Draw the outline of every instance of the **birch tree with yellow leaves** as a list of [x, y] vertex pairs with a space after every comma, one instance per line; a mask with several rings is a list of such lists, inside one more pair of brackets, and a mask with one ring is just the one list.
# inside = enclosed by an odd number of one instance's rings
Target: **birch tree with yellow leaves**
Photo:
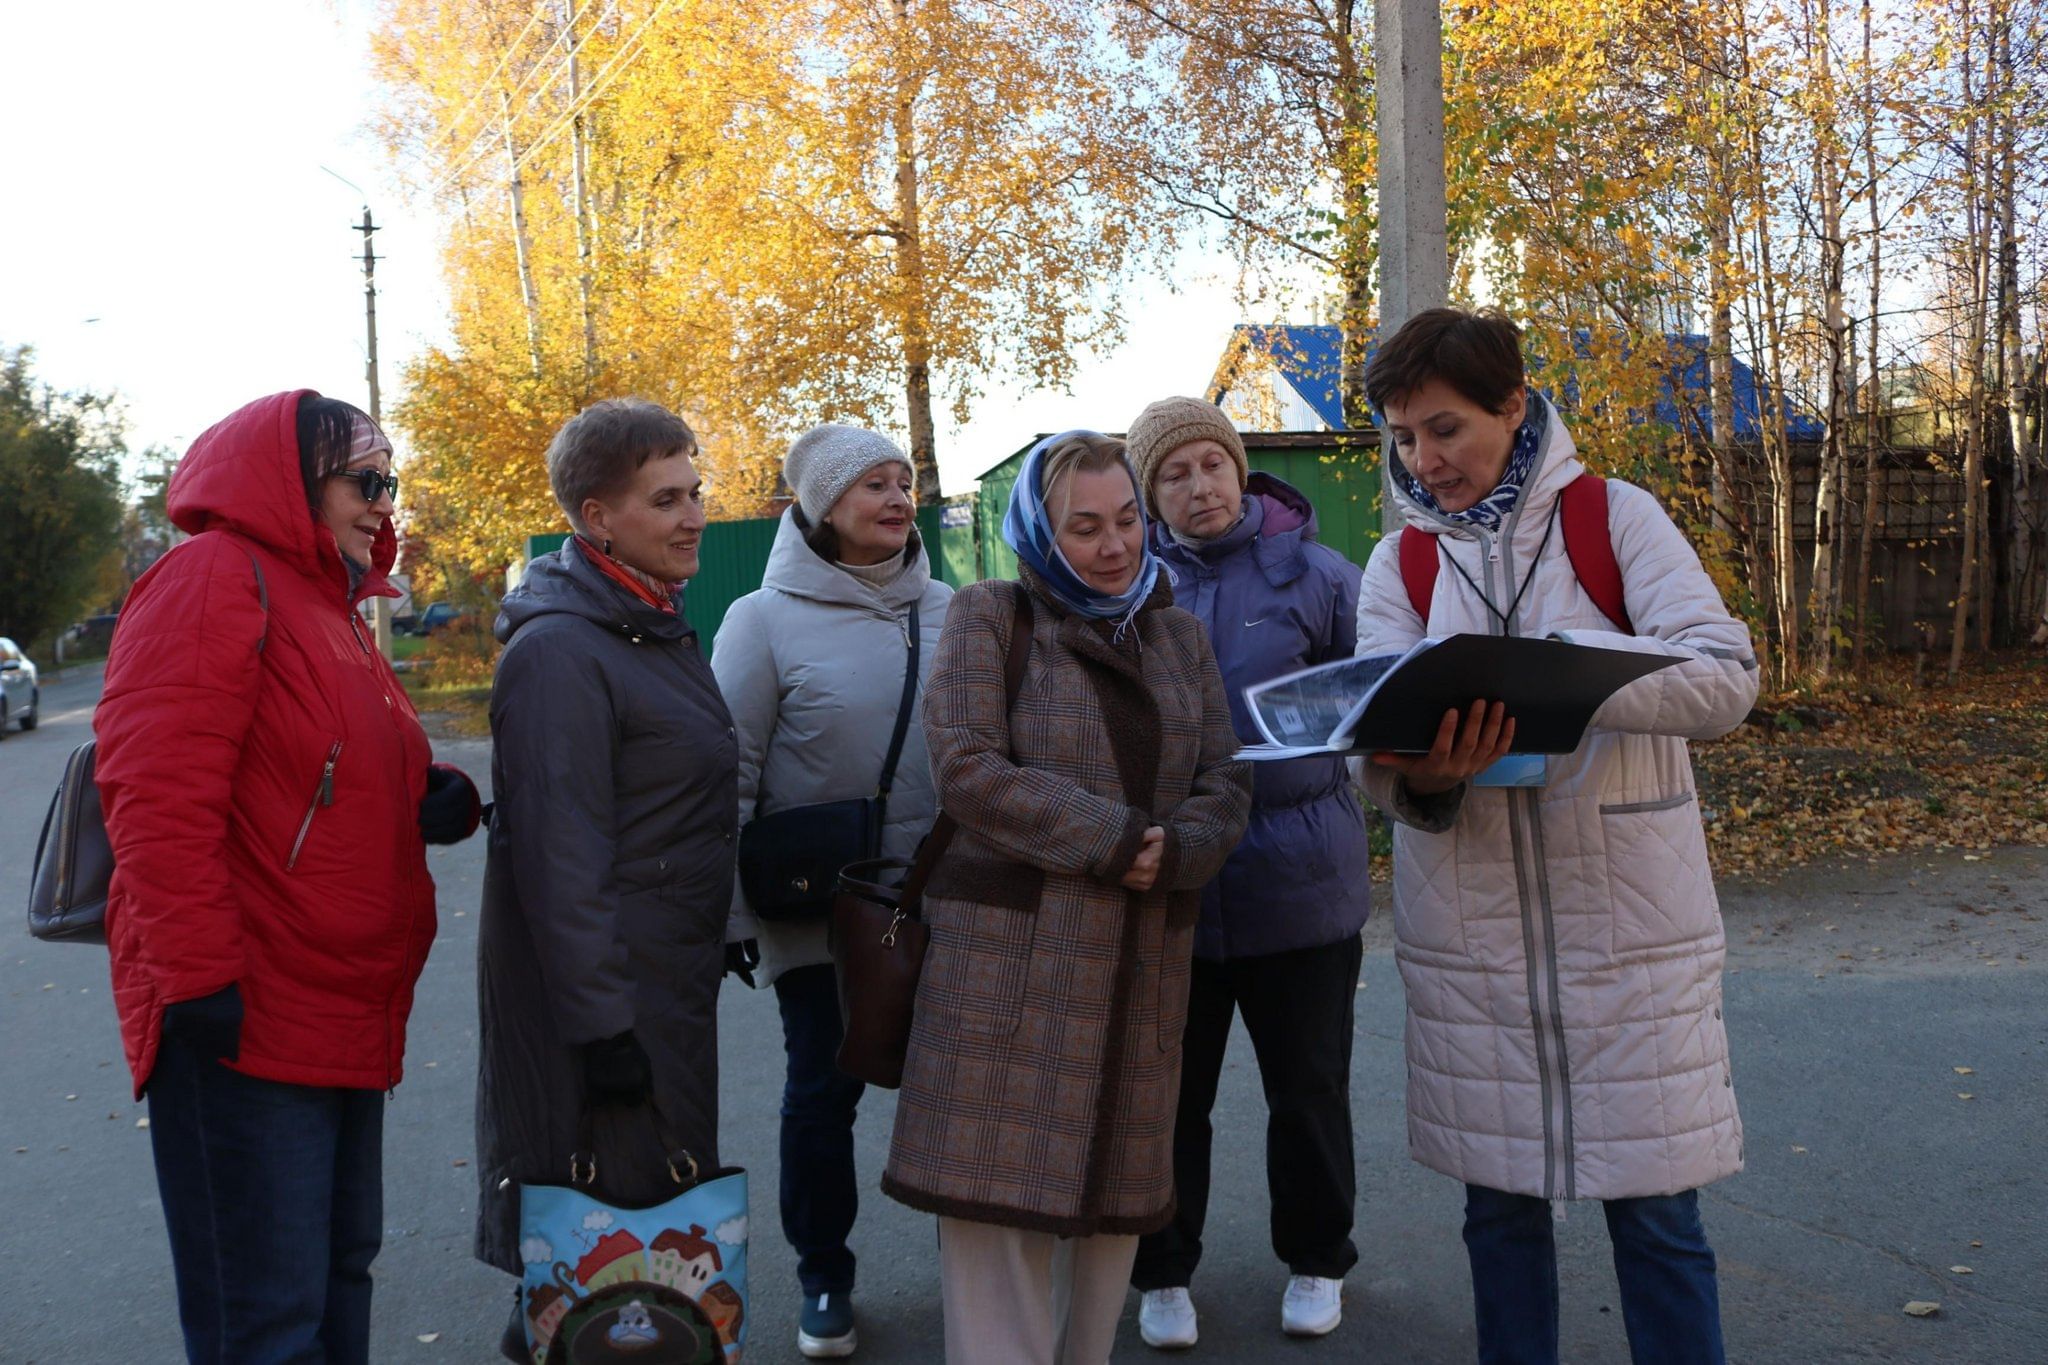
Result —
[[445, 214], [454, 344], [415, 365], [397, 418], [414, 437], [429, 538], [475, 570], [502, 561], [516, 531], [556, 523], [536, 457], [547, 432], [596, 395], [637, 392], [677, 407], [701, 430], [718, 515], [751, 515], [774, 493], [781, 443], [811, 421], [836, 418], [904, 432], [926, 498], [937, 499], [937, 404], [959, 422], [991, 380], [1038, 387], [1066, 382], [1079, 356], [1121, 334], [1111, 287], [1172, 240], [1132, 167], [1131, 107], [1144, 90], [1085, 0], [863, 0], [761, 0], [741, 8], [698, 0], [391, 0], [375, 48], [389, 95], [383, 131], [395, 155]]

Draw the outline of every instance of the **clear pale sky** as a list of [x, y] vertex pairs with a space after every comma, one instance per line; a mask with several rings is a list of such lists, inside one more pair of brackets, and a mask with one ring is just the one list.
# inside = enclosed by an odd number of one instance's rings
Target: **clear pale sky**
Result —
[[[363, 404], [367, 401], [359, 220], [365, 197], [321, 170], [324, 165], [362, 188], [377, 218], [379, 351], [386, 404], [395, 397], [402, 360], [444, 335], [435, 221], [403, 200], [391, 162], [365, 133], [377, 95], [367, 73], [366, 0], [200, 0], [182, 5], [123, 0], [6, 3], [0, 54], [0, 124], [11, 131], [0, 235], [0, 344], [34, 346], [39, 376], [59, 387], [118, 391], [125, 399], [134, 449], [162, 444], [180, 453], [209, 423], [256, 395], [304, 385]], [[942, 479], [954, 493], [1034, 432], [1080, 426], [1121, 429], [1150, 397], [1201, 391], [1239, 314], [1221, 260], [1190, 253], [1178, 293], [1144, 282], [1125, 293], [1130, 323], [1126, 345], [1085, 365], [1070, 394], [1027, 394], [995, 380], [964, 430], [941, 430]]]

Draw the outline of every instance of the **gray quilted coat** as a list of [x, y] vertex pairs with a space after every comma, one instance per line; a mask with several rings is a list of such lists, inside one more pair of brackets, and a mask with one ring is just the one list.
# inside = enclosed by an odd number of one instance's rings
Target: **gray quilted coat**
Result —
[[[881, 856], [909, 860], [936, 817], [936, 801], [921, 718], [923, 679], [930, 674], [953, 589], [931, 578], [928, 558], [913, 531], [906, 567], [896, 579], [879, 589], [828, 562], [810, 548], [787, 510], [778, 529], [760, 589], [737, 600], [724, 616], [714, 646], [712, 668], [733, 715], [739, 741], [739, 823], [789, 807], [873, 796], [900, 705], [907, 650], [908, 611], [916, 603], [920, 619], [920, 683], [887, 811]], [[736, 885], [729, 938], [758, 937], [763, 961], [755, 979], [763, 987], [793, 968], [830, 962], [825, 920], [759, 922]]]
[[1568, 432], [1552, 413], [1530, 481], [1497, 536], [1439, 519], [1393, 487], [1409, 524], [1441, 534], [1443, 558], [1426, 624], [1408, 601], [1393, 535], [1376, 547], [1363, 577], [1357, 645], [1360, 655], [1406, 649], [1420, 637], [1468, 632], [1544, 636], [1670, 658], [1673, 665], [1622, 688], [1599, 710], [1577, 752], [1552, 758], [1543, 788], [1480, 788], [1418, 805], [1384, 766], [1359, 770], [1371, 797], [1396, 818], [1394, 899], [1398, 962], [1406, 993], [1407, 1108], [1410, 1150], [1420, 1163], [1470, 1183], [1552, 1199], [1644, 1197], [1690, 1190], [1740, 1170], [1744, 1153], [1722, 1006], [1724, 937], [1686, 741], [1725, 734], [1746, 717], [1759, 683], [1747, 628], [1729, 614], [1690, 546], [1649, 492], [1610, 480], [1609, 531], [1635, 633], [1620, 634], [1584, 592], [1552, 523], [1561, 489], [1583, 472]]
[[[572, 543], [535, 561], [504, 604], [496, 629], [504, 648], [491, 700], [495, 809], [483, 896], [479, 951], [479, 1072], [476, 1117], [480, 1201], [476, 1245], [478, 1259], [518, 1275], [517, 1183], [564, 1183], [583, 1108], [581, 1044], [632, 1029], [651, 1057], [656, 1102], [678, 1142], [707, 1170], [718, 1166], [716, 1007], [732, 878], [736, 797], [736, 745], [729, 715], [687, 620], [642, 603], [596, 570]], [[625, 1203], [651, 1202], [674, 1192], [651, 1117], [614, 1115], [597, 1130], [598, 1197]]]

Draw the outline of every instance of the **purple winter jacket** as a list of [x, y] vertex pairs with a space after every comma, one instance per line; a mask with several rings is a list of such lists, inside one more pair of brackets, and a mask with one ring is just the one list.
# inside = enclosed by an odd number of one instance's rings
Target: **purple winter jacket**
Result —
[[[1315, 509], [1297, 489], [1259, 471], [1249, 476], [1244, 519], [1229, 533], [1194, 550], [1181, 545], [1157, 519], [1151, 525], [1152, 545], [1172, 575], [1175, 603], [1196, 616], [1208, 630], [1224, 680], [1236, 733], [1248, 744], [1263, 739], [1244, 704], [1244, 687], [1300, 668], [1353, 655], [1362, 569], [1317, 541]], [[1206, 887], [1193, 951], [1204, 960], [1242, 958], [1335, 943], [1359, 932], [1369, 911], [1369, 854], [1363, 814], [1340, 757], [1254, 764], [1253, 806], [1247, 832], [1217, 879]]]

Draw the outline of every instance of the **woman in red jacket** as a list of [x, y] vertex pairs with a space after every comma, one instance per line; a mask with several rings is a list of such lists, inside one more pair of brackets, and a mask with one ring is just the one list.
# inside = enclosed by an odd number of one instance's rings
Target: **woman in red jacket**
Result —
[[191, 536], [138, 580], [120, 617], [96, 717], [97, 775], [116, 864], [106, 918], [117, 1009], [138, 1096], [148, 1092], [153, 1153], [171, 1245], [186, 1349], [191, 1362], [367, 1362], [371, 1265], [381, 1241], [381, 1135], [384, 1094], [398, 1084], [413, 988], [434, 936], [434, 902], [422, 842], [453, 842], [475, 829], [478, 794], [459, 771], [430, 768], [430, 746], [410, 703], [355, 612], [365, 598], [397, 595], [385, 578], [396, 556], [390, 445], [373, 421], [353, 407], [303, 389], [254, 401], [206, 431], [182, 461], [167, 490], [170, 519]]

